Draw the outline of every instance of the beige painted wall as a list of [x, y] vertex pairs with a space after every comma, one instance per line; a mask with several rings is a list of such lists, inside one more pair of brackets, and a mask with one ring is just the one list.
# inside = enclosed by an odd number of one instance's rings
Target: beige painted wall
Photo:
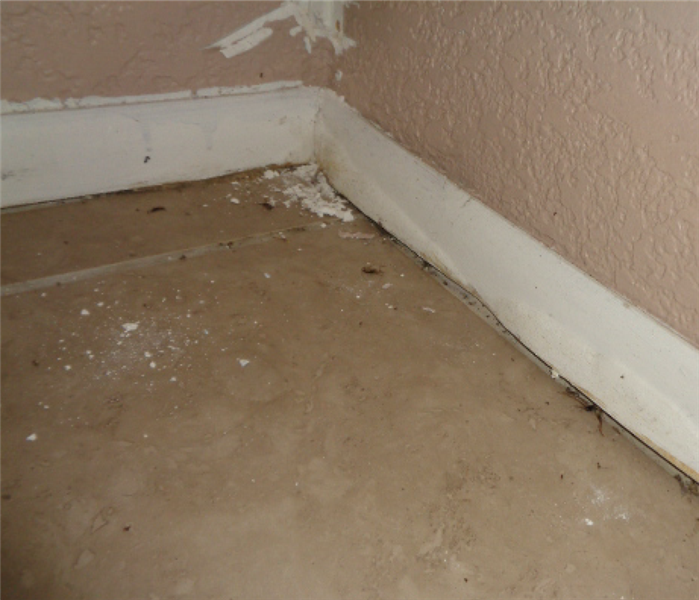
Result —
[[288, 32], [296, 24], [293, 19], [268, 25], [276, 32], [272, 37], [245, 54], [227, 59], [216, 50], [203, 50], [209, 45], [278, 6], [280, 2], [184, 2], [168, 1], [146, 2], [4, 2], [0, 3], [2, 23], [2, 98], [11, 101], [25, 101], [37, 98], [79, 98], [93, 95], [109, 97], [162, 93], [222, 86], [252, 85], [280, 80], [301, 80], [308, 85], [328, 85], [334, 53], [328, 40], [318, 40], [310, 56], [304, 47], [302, 34], [292, 38]]
[[[4, 2], [0, 3], [2, 19], [2, 98], [8, 100], [149, 94], [300, 79], [310, 85], [334, 85], [347, 101], [448, 177], [607, 286], [653, 314], [699, 346], [699, 102], [699, 3], [457, 3], [361, 2], [348, 7], [344, 31], [359, 45], [337, 59], [328, 40], [318, 41], [309, 56], [300, 36], [290, 37], [293, 20], [270, 24], [276, 34], [251, 51], [230, 59], [204, 47], [279, 5], [275, 2]], [[338, 84], [332, 76], [338, 68], [344, 74]]]
[[336, 63], [344, 75], [335, 88], [356, 108], [445, 175], [598, 280], [674, 328], [699, 346], [699, 3], [472, 3], [363, 2], [349, 6], [345, 18], [345, 32], [358, 43]]

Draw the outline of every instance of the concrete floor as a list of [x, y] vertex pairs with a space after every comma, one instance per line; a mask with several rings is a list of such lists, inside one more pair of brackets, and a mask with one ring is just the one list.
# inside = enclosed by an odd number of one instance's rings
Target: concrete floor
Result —
[[696, 598], [699, 594], [699, 502], [670, 475], [578, 403], [359, 214], [349, 223], [303, 210], [288, 191], [303, 183], [292, 171], [276, 176], [259, 171], [215, 180], [2, 214], [2, 465], [2, 598], [47, 599], [399, 598], [403, 599], [492, 598]]

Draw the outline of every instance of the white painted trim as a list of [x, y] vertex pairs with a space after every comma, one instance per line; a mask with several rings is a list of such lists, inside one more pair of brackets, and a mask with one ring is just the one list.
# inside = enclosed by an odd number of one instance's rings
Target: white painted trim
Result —
[[205, 179], [227, 173], [276, 164], [310, 162], [313, 158], [312, 125], [317, 108], [317, 89], [291, 87], [272, 91], [246, 88], [235, 94], [223, 95], [220, 89], [202, 90], [190, 99], [165, 98], [158, 101], [146, 96], [140, 104], [132, 98], [113, 99], [102, 104], [91, 98], [77, 103], [78, 108], [27, 113], [19, 112], [2, 116], [2, 177], [1, 200], [3, 207], [61, 199], [181, 181]]
[[218, 88], [183, 97], [82, 100], [74, 102], [77, 109], [4, 115], [2, 119], [2, 205], [10, 206], [186, 180], [194, 180], [272, 164], [318, 162], [333, 185], [355, 205], [462, 286], [475, 292], [513, 334], [552, 368], [595, 400], [605, 411], [684, 472], [699, 480], [699, 351], [645, 313], [631, 306], [413, 156], [327, 90], [294, 87], [287, 89], [244, 89], [238, 94], [222, 97]]
[[699, 472], [699, 350], [642, 311], [634, 307], [452, 183], [389, 138], [331, 92], [322, 91], [315, 137], [316, 160], [334, 187], [362, 211], [380, 223], [395, 236], [466, 289], [474, 292], [515, 336], [551, 367], [552, 377], [559, 373], [586, 393], [609, 414], [671, 462], [696, 480]]

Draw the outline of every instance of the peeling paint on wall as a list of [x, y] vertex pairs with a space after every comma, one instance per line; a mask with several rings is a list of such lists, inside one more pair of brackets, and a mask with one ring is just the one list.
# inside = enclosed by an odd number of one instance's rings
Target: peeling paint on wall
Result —
[[[316, 38], [312, 54], [306, 53], [303, 36], [274, 35], [242, 56], [227, 60], [219, 52], [203, 50], [204, 46], [279, 7], [280, 2], [143, 2], [137, 1], [101, 2], [33, 2], [4, 0], [0, 3], [2, 99], [22, 104], [38, 98], [65, 100], [70, 98], [139, 96], [177, 93], [215, 87], [227, 88], [263, 84], [278, 81], [300, 81], [309, 86], [327, 86], [333, 74], [332, 63], [335, 57], [332, 43], [327, 38]], [[274, 22], [270, 28], [276, 31], [280, 24]]]
[[[353, 106], [428, 163], [590, 275], [699, 345], [699, 76], [699, 3], [359, 2], [346, 5], [344, 25], [336, 2], [294, 3], [310, 22], [285, 29], [267, 16], [290, 5], [273, 2], [4, 2], [0, 6], [3, 112], [59, 110], [152, 96], [154, 101], [200, 97], [204, 89], [223, 90], [269, 82], [302, 81], [305, 86], [333, 86]], [[244, 55], [227, 60], [219, 53], [201, 48], [232, 30], [239, 32], [261, 18], [275, 34], [251, 39]], [[333, 54], [354, 45], [358, 47], [337, 57]]]
[[312, 43], [319, 38], [327, 38], [332, 44], [337, 55], [354, 46], [355, 42], [344, 35], [342, 28], [343, 2], [310, 2], [288, 1], [277, 8], [245, 25], [227, 36], [211, 44], [207, 49], [217, 48], [227, 59], [249, 51], [273, 35], [273, 30], [265, 26], [270, 23], [294, 18], [297, 24], [289, 32], [293, 38], [301, 31], [305, 31], [304, 43], [308, 54], [312, 52]]

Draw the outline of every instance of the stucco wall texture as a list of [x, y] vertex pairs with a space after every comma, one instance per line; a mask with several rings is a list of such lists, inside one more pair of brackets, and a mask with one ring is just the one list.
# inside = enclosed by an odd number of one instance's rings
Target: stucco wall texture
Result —
[[[699, 3], [599, 3], [359, 2], [346, 7], [345, 30], [358, 46], [337, 58], [327, 40], [318, 41], [309, 55], [300, 36], [289, 36], [290, 21], [270, 24], [276, 34], [251, 51], [231, 59], [204, 47], [278, 6], [278, 2], [9, 2], [0, 2], [2, 21], [2, 98], [8, 100], [151, 94], [292, 80], [335, 88], [353, 106], [438, 170], [602, 283], [699, 344]], [[344, 74], [338, 83], [332, 76], [338, 69]]]
[[296, 23], [292, 20], [268, 24], [275, 32], [273, 36], [246, 54], [228, 60], [217, 50], [204, 48], [258, 17], [276, 8], [280, 2], [54, 2], [4, 1], [0, 3], [2, 48], [2, 99], [20, 102], [38, 98], [80, 98], [88, 96], [114, 97], [175, 92], [213, 87], [252, 85], [282, 80], [300, 80], [309, 85], [329, 85], [334, 50], [328, 40], [317, 40], [310, 55], [304, 48], [303, 35], [290, 36], [288, 32]]
[[347, 7], [344, 30], [358, 45], [336, 63], [344, 76], [334, 87], [349, 103], [446, 176], [599, 281], [658, 318], [699, 347], [699, 3], [485, 3], [361, 2]]

